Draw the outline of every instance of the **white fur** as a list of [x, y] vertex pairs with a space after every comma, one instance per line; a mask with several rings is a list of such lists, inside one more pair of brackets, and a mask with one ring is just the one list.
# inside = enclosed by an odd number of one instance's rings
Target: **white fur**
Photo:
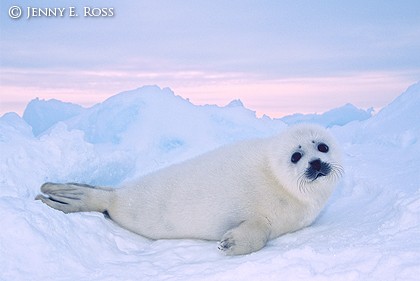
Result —
[[[74, 184], [44, 184], [42, 191], [50, 197], [40, 195], [36, 197], [52, 207], [66, 212], [85, 211], [107, 211], [111, 219], [125, 228], [152, 239], [173, 238], [193, 238], [211, 240], [220, 240], [219, 249], [230, 255], [249, 253], [261, 249], [267, 241], [288, 232], [295, 231], [312, 223], [321, 210], [341, 175], [340, 154], [334, 141], [325, 129], [315, 125], [296, 125], [276, 137], [246, 141], [223, 147], [189, 160], [152, 173], [118, 189], [90, 188]], [[332, 165], [332, 172], [327, 176], [309, 182], [303, 175], [309, 162], [317, 158]], [[302, 160], [295, 164], [291, 163], [291, 155], [297, 151], [303, 152]], [[321, 153], [316, 149], [319, 142], [326, 143], [330, 148], [328, 153]], [[82, 194], [76, 201], [77, 194]]]

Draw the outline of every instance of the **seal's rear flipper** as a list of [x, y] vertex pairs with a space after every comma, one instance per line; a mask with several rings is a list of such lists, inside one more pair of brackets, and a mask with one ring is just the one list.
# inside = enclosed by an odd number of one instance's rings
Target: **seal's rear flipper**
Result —
[[106, 212], [113, 193], [113, 189], [101, 187], [96, 187], [84, 184], [70, 183], [65, 184], [49, 183], [45, 183], [41, 186], [41, 190], [46, 196], [40, 194], [36, 196], [35, 200], [40, 200], [44, 203], [53, 208], [61, 211], [65, 213], [78, 212], [87, 212], [91, 211], [102, 212]]

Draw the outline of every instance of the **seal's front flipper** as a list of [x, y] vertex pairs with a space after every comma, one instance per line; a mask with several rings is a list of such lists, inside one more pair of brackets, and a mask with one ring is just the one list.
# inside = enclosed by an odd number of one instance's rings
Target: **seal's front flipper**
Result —
[[101, 187], [96, 187], [84, 184], [70, 183], [64, 184], [50, 183], [46, 183], [41, 186], [41, 190], [46, 196], [40, 194], [34, 199], [39, 200], [53, 208], [61, 211], [65, 213], [94, 211], [99, 212], [106, 212], [113, 193], [113, 189]]
[[249, 220], [243, 222], [237, 227], [230, 230], [225, 234], [221, 240], [218, 245], [218, 249], [227, 255], [242, 255], [251, 253], [259, 250], [265, 246], [269, 238], [270, 234], [270, 229], [271, 225], [267, 218], [261, 218], [259, 219]]

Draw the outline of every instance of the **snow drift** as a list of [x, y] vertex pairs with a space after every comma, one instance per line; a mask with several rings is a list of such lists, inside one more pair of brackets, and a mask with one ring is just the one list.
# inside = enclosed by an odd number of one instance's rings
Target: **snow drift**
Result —
[[243, 139], [268, 136], [279, 132], [287, 126], [282, 120], [273, 120], [267, 117], [258, 118], [238, 100], [224, 107], [210, 105], [197, 106], [177, 96], [171, 90], [150, 86], [119, 94], [90, 108], [56, 101], [35, 100], [29, 103], [22, 119], [16, 113], [8, 113], [0, 118], [0, 147], [1, 151], [0, 174], [0, 280], [280, 280], [417, 280], [420, 273], [420, 156], [419, 139], [420, 135], [420, 83], [417, 83], [373, 117], [370, 111], [362, 112], [349, 105], [330, 111], [325, 120], [310, 115], [288, 120], [292, 123], [303, 121], [322, 122], [341, 141], [345, 155], [346, 176], [313, 226], [288, 234], [270, 242], [263, 250], [246, 256], [226, 257], [219, 253], [214, 242], [193, 240], [166, 240], [152, 241], [122, 229], [99, 214], [85, 213], [65, 215], [33, 200], [43, 182], [48, 181], [68, 182], [72, 181], [113, 186], [132, 178], [194, 156], [224, 144]]

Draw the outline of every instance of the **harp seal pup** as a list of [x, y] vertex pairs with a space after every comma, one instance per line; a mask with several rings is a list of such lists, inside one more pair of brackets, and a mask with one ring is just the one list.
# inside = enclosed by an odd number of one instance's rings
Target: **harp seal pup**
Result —
[[40, 190], [45, 194], [35, 197], [49, 206], [65, 213], [78, 212], [103, 212], [119, 225], [133, 232], [152, 239], [173, 239], [177, 238], [219, 240], [218, 249], [227, 255], [238, 255], [251, 253], [264, 247], [268, 241], [286, 233], [295, 231], [311, 224], [319, 214], [343, 173], [339, 150], [334, 140], [327, 130], [317, 125], [301, 124], [290, 127], [277, 136], [263, 139], [249, 140], [225, 146], [186, 161], [157, 171], [114, 189], [74, 183], [44, 183]]

